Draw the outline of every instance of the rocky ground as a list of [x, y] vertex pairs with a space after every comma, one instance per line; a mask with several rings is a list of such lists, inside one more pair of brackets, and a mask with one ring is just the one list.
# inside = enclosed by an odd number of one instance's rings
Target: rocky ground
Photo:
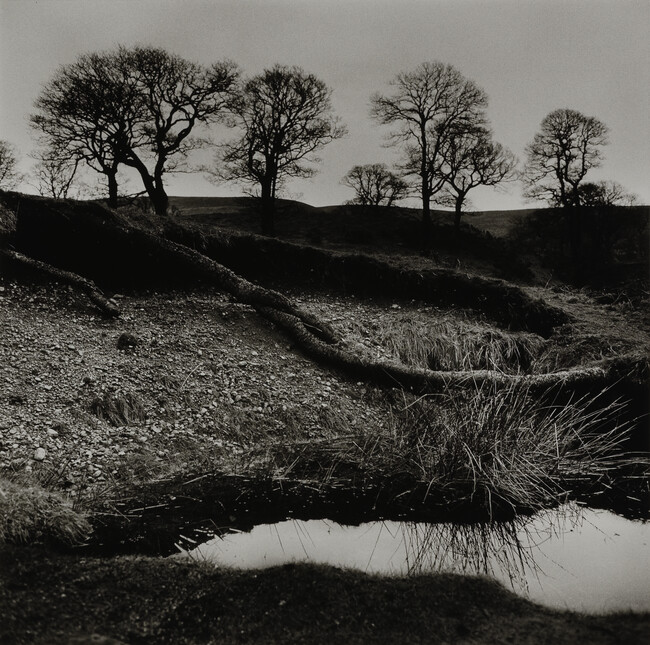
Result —
[[[318, 365], [301, 354], [283, 334], [249, 308], [214, 290], [113, 294], [123, 313], [117, 320], [104, 319], [84, 297], [61, 285], [28, 285], [0, 280], [0, 478], [31, 482], [88, 498], [132, 483], [194, 471], [215, 465], [237, 471], [248, 445], [267, 437], [317, 438], [366, 425], [386, 423], [391, 408], [379, 390]], [[289, 568], [260, 574], [268, 583], [262, 590], [256, 573], [217, 572], [191, 564], [168, 568], [161, 559], [128, 559], [59, 558], [43, 550], [0, 548], [8, 574], [0, 583], [0, 606], [12, 620], [4, 624], [6, 642], [110, 642], [90, 633], [110, 634], [124, 642], [249, 642], [378, 642], [581, 642], [617, 643], [622, 633], [628, 643], [643, 642], [648, 616], [579, 617], [542, 610], [492, 586], [484, 599], [475, 597], [481, 582], [432, 576], [415, 581], [370, 578], [357, 574], [307, 568]], [[568, 353], [570, 361], [648, 348], [648, 324], [641, 312], [630, 310], [625, 303], [601, 305], [583, 292], [546, 289], [544, 296], [578, 316], [574, 324], [549, 341], [550, 346]], [[292, 293], [290, 298], [338, 328], [351, 350], [362, 349], [382, 358], [389, 354], [371, 333], [378, 326], [435, 320], [493, 328], [468, 312], [443, 310], [418, 302], [378, 302], [337, 295]], [[323, 602], [332, 607], [341, 589], [357, 584], [364, 611], [354, 611], [354, 603], [338, 603], [336, 612], [323, 614]], [[295, 588], [295, 577], [309, 579], [309, 591], [295, 591], [289, 602], [300, 603], [300, 612], [279, 606], [275, 595]], [[431, 636], [432, 604], [460, 583], [468, 588], [448, 606], [436, 605], [433, 614], [441, 629]], [[395, 600], [418, 584], [413, 602], [422, 604], [422, 612], [411, 615], [412, 603]], [[392, 611], [388, 632], [381, 616]], [[467, 618], [466, 607], [472, 605], [476, 620]], [[43, 583], [35, 586], [24, 581], [37, 578]], [[236, 616], [248, 616], [244, 629]], [[229, 592], [208, 592], [220, 585]], [[489, 604], [495, 594], [503, 600]]]
[[[114, 294], [123, 314], [116, 320], [103, 318], [83, 296], [62, 285], [29, 285], [0, 281], [0, 474], [33, 473], [50, 487], [82, 490], [105, 484], [182, 471], [198, 455], [223, 461], [241, 451], [243, 439], [288, 433], [308, 438], [330, 432], [343, 432], [362, 424], [381, 424], [387, 415], [387, 404], [375, 389], [319, 366], [296, 351], [289, 340], [248, 307], [231, 301], [227, 295], [214, 290], [187, 292]], [[363, 301], [353, 297], [292, 293], [293, 300], [335, 326], [342, 333], [350, 349], [366, 351], [380, 359], [389, 355], [373, 336], [372, 329], [411, 322], [442, 321], [452, 325], [477, 325], [470, 312], [441, 310], [427, 304]], [[546, 345], [566, 349], [573, 343], [579, 343], [570, 359], [576, 362], [648, 347], [648, 324], [641, 314], [610, 305], [605, 308], [580, 292], [545, 292], [546, 298], [579, 314], [572, 331], [563, 330]], [[495, 329], [484, 322], [482, 328]]]
[[240, 438], [234, 427], [265, 433], [281, 433], [287, 424], [301, 428], [307, 438], [323, 425], [380, 423], [379, 404], [365, 386], [338, 377], [297, 354], [289, 342], [248, 307], [231, 302], [220, 292], [115, 295], [123, 312], [118, 320], [104, 320], [82, 297], [59, 285], [32, 287], [4, 282], [0, 296], [0, 376], [2, 405], [0, 411], [0, 472], [39, 472], [39, 478], [65, 486], [85, 486], [137, 475], [139, 469], [164, 472], [182, 470], [187, 453], [214, 455], [240, 449], [229, 437]]

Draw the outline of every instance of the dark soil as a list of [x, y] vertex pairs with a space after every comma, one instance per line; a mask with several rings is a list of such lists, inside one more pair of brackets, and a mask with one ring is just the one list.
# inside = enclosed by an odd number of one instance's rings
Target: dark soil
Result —
[[388, 578], [311, 565], [291, 565], [250, 572], [214, 568], [207, 564], [170, 559], [129, 558], [95, 559], [62, 556], [27, 548], [13, 549], [6, 547], [0, 552], [0, 567], [4, 573], [0, 587], [0, 641], [6, 645], [19, 644], [111, 643], [100, 635], [131, 644], [276, 643], [345, 644], [398, 643], [464, 643], [496, 645], [500, 643], [626, 645], [646, 643], [650, 627], [650, 615], [627, 614], [592, 616], [544, 609], [518, 597], [488, 579], [446, 575]]

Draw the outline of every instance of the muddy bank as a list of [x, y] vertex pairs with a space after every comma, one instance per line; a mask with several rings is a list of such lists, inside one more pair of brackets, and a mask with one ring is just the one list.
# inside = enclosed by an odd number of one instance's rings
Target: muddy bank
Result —
[[[441, 489], [403, 474], [380, 480], [363, 479], [363, 473], [358, 471], [348, 480], [330, 484], [315, 479], [311, 481], [230, 475], [212, 473], [145, 485], [131, 491], [132, 495], [113, 502], [93, 518], [93, 533], [83, 547], [74, 547], [72, 551], [101, 555], [130, 554], [169, 555], [178, 552], [178, 545], [188, 546], [233, 531], [250, 531], [255, 525], [275, 523], [289, 518], [306, 520], [326, 518], [342, 524], [353, 525], [380, 520], [471, 523], [510, 520], [535, 513], [539, 508], [516, 506], [496, 496], [493, 491], [473, 487], [471, 482]], [[610, 510], [631, 519], [648, 519], [650, 511], [650, 492], [646, 473], [639, 467], [636, 474], [629, 468], [624, 479], [593, 482], [574, 494], [582, 504]]]

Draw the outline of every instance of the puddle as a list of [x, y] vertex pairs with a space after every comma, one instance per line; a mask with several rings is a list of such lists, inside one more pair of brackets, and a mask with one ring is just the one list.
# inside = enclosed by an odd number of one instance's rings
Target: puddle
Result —
[[190, 557], [211, 561], [218, 565], [250, 569], [267, 567], [292, 562], [311, 562], [358, 569], [366, 572], [394, 575], [413, 575], [432, 572], [448, 572], [489, 575], [520, 594], [547, 606], [587, 612], [602, 612], [623, 610], [650, 611], [650, 524], [627, 520], [610, 512], [565, 506], [530, 518], [522, 518], [509, 523], [460, 525], [383, 521], [347, 527], [327, 520], [289, 521], [256, 526], [251, 532], [229, 533], [211, 540], [187, 553]]

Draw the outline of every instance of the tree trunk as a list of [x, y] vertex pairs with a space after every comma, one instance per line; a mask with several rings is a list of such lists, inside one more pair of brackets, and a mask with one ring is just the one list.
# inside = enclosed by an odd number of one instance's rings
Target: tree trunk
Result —
[[9, 249], [0, 249], [0, 259], [4, 260], [3, 265], [9, 263], [20, 269], [36, 274], [40, 274], [69, 285], [84, 293], [100, 310], [104, 314], [110, 317], [117, 317], [121, 314], [119, 309], [112, 300], [107, 299], [100, 289], [91, 281], [73, 272], [63, 270], [41, 261], [29, 257]]
[[269, 180], [263, 180], [261, 183], [261, 226], [262, 234], [269, 236], [275, 236], [275, 201], [273, 193], [273, 183]]
[[149, 196], [153, 207], [156, 214], [164, 216], [168, 214], [169, 204], [169, 199], [161, 183], [153, 187], [153, 192], [149, 192]]
[[[94, 253], [87, 259], [92, 263], [103, 262], [112, 263], [116, 257], [150, 258], [146, 261], [158, 269], [162, 266], [170, 267], [191, 279], [202, 279], [229, 293], [239, 301], [250, 305], [285, 331], [302, 350], [320, 362], [339, 368], [354, 378], [389, 386], [412, 388], [422, 393], [438, 393], [451, 387], [474, 388], [485, 384], [502, 387], [524, 384], [533, 390], [542, 392], [552, 387], [561, 387], [566, 392], [599, 391], [617, 382], [626, 383], [634, 375], [646, 379], [648, 367], [647, 357], [640, 355], [629, 355], [563, 371], [534, 375], [506, 374], [496, 370], [440, 371], [408, 366], [392, 360], [377, 360], [369, 354], [350, 351], [341, 343], [338, 334], [315, 316], [292, 304], [286, 296], [247, 281], [229, 269], [196, 250], [142, 229], [130, 226], [126, 220], [96, 204], [68, 203], [17, 194], [5, 194], [4, 202], [18, 211], [17, 239], [26, 244], [26, 253], [35, 252], [45, 259], [49, 256], [70, 261], [70, 249], [82, 248], [87, 240], [102, 238], [102, 246], [108, 246], [110, 253], [104, 256]], [[70, 271], [63, 271], [33, 261], [25, 263], [39, 270], [44, 270], [80, 288], [110, 315], [118, 315], [117, 309], [99, 293], [93, 283]], [[20, 261], [9, 250], [0, 256]], [[48, 222], [50, 230], [36, 224]], [[63, 248], [49, 248], [53, 245], [68, 245]], [[58, 229], [58, 237], [51, 233]]]
[[458, 195], [455, 200], [455, 205], [454, 224], [456, 231], [460, 231], [460, 226], [462, 214], [462, 207], [464, 200], [464, 196]]
[[152, 176], [144, 163], [135, 154], [128, 160], [128, 165], [136, 169], [140, 175], [145, 189], [156, 214], [161, 215], [168, 215], [169, 199], [164, 188], [162, 177], [162, 172], [163, 162], [159, 159], [156, 167], [155, 176]]
[[118, 204], [118, 186], [115, 172], [107, 172], [108, 186], [108, 206], [112, 208], [117, 208]]
[[430, 248], [432, 226], [430, 210], [430, 197], [428, 189], [428, 185], [425, 178], [423, 178], [422, 185], [422, 216], [421, 227], [422, 231], [421, 248], [422, 252], [428, 252]]

